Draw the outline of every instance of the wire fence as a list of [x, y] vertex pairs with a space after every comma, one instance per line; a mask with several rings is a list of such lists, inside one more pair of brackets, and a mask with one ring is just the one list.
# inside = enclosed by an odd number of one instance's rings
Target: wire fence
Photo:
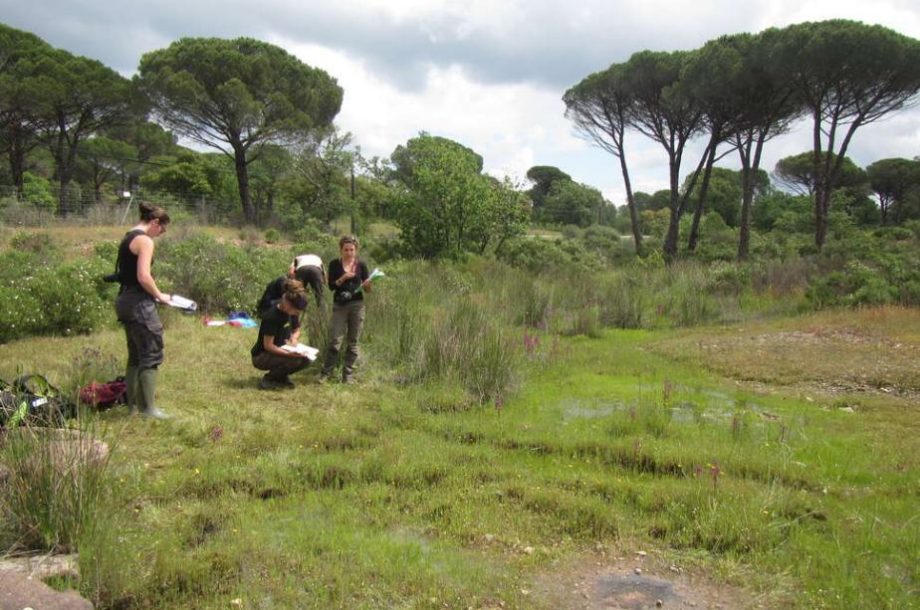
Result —
[[136, 223], [138, 216], [138, 202], [143, 201], [167, 209], [171, 217], [201, 224], [229, 224], [238, 225], [244, 223], [241, 205], [237, 202], [231, 202], [202, 197], [184, 199], [171, 194], [144, 191], [98, 194], [82, 192], [65, 192], [63, 196], [46, 192], [34, 194], [20, 194], [12, 186], [0, 186], [0, 224], [11, 226], [21, 226], [32, 227], [64, 222], [83, 225], [123, 225]]

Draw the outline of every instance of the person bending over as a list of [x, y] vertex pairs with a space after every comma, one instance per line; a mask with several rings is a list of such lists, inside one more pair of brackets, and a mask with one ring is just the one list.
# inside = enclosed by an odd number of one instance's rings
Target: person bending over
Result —
[[151, 418], [164, 419], [169, 417], [154, 405], [158, 370], [164, 359], [163, 327], [156, 310], [156, 302], [169, 303], [171, 297], [159, 290], [151, 272], [153, 263], [154, 245], [153, 239], [165, 233], [170, 218], [164, 209], [143, 202], [139, 204], [140, 222], [125, 234], [119, 246], [116, 273], [120, 286], [115, 303], [117, 318], [124, 328], [127, 340], [128, 358], [125, 377], [127, 389], [127, 403], [133, 413], [139, 407], [142, 414]]
[[313, 292], [317, 307], [322, 307], [324, 293], [324, 289], [326, 282], [326, 272], [322, 260], [318, 255], [312, 254], [303, 254], [295, 257], [288, 274], [302, 282], [305, 287], [309, 286]]
[[323, 262], [319, 256], [312, 254], [304, 254], [295, 258], [289, 267], [287, 273], [270, 282], [266, 287], [257, 305], [255, 315], [260, 318], [263, 311], [276, 301], [282, 297], [284, 283], [289, 279], [296, 279], [306, 286], [311, 286], [318, 307], [322, 307], [323, 289], [326, 282]]
[[251, 351], [252, 363], [255, 368], [267, 372], [259, 382], [260, 389], [271, 389], [293, 387], [293, 383], [288, 376], [308, 366], [309, 360], [305, 357], [282, 349], [283, 345], [297, 345], [300, 333], [300, 316], [307, 305], [307, 299], [302, 283], [296, 280], [287, 279], [283, 286], [281, 298], [272, 302], [263, 312], [257, 340]]

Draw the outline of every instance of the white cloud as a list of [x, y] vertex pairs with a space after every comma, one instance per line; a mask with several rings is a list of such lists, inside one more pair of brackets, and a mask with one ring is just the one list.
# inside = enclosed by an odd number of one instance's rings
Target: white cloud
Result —
[[344, 129], [352, 132], [365, 154], [387, 156], [399, 145], [423, 131], [455, 140], [483, 155], [485, 170], [497, 176], [510, 175], [522, 180], [526, 171], [552, 151], [573, 152], [586, 150], [586, 145], [572, 134], [570, 125], [563, 116], [564, 108], [558, 93], [528, 84], [492, 84], [476, 82], [460, 66], [440, 67], [429, 64], [423, 77], [424, 85], [419, 90], [405, 91], [374, 75], [364, 61], [320, 46], [299, 44], [291, 41], [274, 40], [303, 61], [334, 74], [345, 91], [343, 106], [336, 122]]
[[[245, 0], [227, 0], [216, 12], [213, 3], [200, 0], [165, 0], [156, 4], [127, 0], [117, 8], [108, 0], [22, 2], [0, 0], [0, 9], [7, 24], [35, 33], [57, 46], [101, 60], [128, 75], [144, 52], [165, 46], [182, 36], [251, 36], [273, 42], [336, 77], [346, 93], [337, 124], [354, 135], [365, 154], [385, 156], [423, 130], [459, 141], [483, 156], [486, 171], [520, 177], [533, 165], [555, 165], [583, 183], [598, 187], [611, 200], [620, 204], [625, 196], [617, 159], [577, 137], [560, 101], [564, 90], [591, 73], [642, 49], [670, 50], [692, 48], [721, 34], [762, 29], [807, 20], [846, 18], [884, 25], [920, 39], [920, 15], [915, 0], [763, 0], [757, 3], [732, 0], [582, 0], [574, 3], [555, 0], [341, 0], [331, 3], [308, 0], [267, 0], [256, 10]], [[858, 131], [848, 154], [861, 166], [891, 155], [910, 157], [920, 154], [920, 109], [914, 108]], [[633, 189], [649, 192], [668, 187], [667, 160], [659, 144], [632, 133], [626, 142]], [[762, 167], [769, 171], [779, 158], [807, 150], [810, 142], [807, 124], [768, 144]], [[686, 156], [684, 174], [697, 162], [693, 151]]]

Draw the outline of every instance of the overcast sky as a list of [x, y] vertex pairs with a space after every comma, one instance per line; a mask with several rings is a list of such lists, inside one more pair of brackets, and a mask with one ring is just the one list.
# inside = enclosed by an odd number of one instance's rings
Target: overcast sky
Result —
[[[310, 65], [324, 69], [345, 89], [344, 103], [336, 122], [344, 130], [352, 132], [365, 155], [388, 156], [396, 146], [423, 131], [453, 139], [483, 155], [486, 171], [497, 176], [509, 175], [523, 181], [526, 170], [533, 165], [555, 165], [579, 181], [600, 189], [613, 203], [622, 204], [625, 196], [615, 158], [580, 139], [564, 116], [563, 92], [589, 74], [626, 59], [635, 51], [693, 49], [720, 35], [832, 18], [845, 18], [886, 26], [920, 39], [920, 8], [917, 0], [693, 0], [365, 0], [264, 0], [258, 1], [150, 0], [0, 0], [0, 22], [35, 34], [56, 47], [99, 60], [127, 76], [134, 73], [142, 55], [185, 36], [232, 37], [247, 36], [277, 44]], [[847, 154], [862, 166], [884, 157], [920, 156], [920, 108], [914, 108], [859, 130]], [[667, 187], [667, 160], [659, 146], [635, 134], [626, 137], [633, 189], [650, 192]], [[808, 133], [802, 128], [767, 145], [763, 167], [770, 170], [777, 159], [809, 149]]]

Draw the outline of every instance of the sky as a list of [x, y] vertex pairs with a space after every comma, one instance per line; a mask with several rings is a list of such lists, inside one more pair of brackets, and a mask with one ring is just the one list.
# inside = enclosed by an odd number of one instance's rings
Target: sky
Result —
[[[344, 88], [344, 102], [335, 124], [352, 133], [364, 156], [389, 156], [396, 147], [423, 131], [458, 141], [483, 156], [485, 171], [498, 177], [509, 176], [526, 187], [526, 170], [535, 165], [552, 165], [600, 191], [617, 206], [625, 202], [625, 192], [616, 159], [580, 137], [564, 113], [563, 93], [589, 75], [642, 50], [691, 50], [720, 35], [761, 30], [806, 21], [842, 18], [883, 25], [920, 40], [920, 8], [916, 0], [698, 0], [341, 0], [335, 2], [311, 0], [160, 0], [156, 2], [132, 0], [0, 0], [0, 22], [36, 34], [51, 45], [101, 61], [126, 76], [134, 74], [142, 54], [161, 48], [182, 37], [252, 37], [278, 45], [307, 64], [327, 71]], [[847, 155], [862, 167], [882, 158], [920, 156], [920, 107], [912, 107], [858, 131]], [[649, 192], [667, 188], [667, 158], [659, 145], [633, 132], [627, 135], [627, 158], [634, 190]], [[790, 133], [767, 144], [762, 168], [770, 170], [780, 158], [810, 149], [809, 129], [803, 122]], [[696, 143], [691, 159], [703, 148]], [[722, 164], [733, 167], [733, 157]], [[691, 170], [688, 161], [681, 174]]]

